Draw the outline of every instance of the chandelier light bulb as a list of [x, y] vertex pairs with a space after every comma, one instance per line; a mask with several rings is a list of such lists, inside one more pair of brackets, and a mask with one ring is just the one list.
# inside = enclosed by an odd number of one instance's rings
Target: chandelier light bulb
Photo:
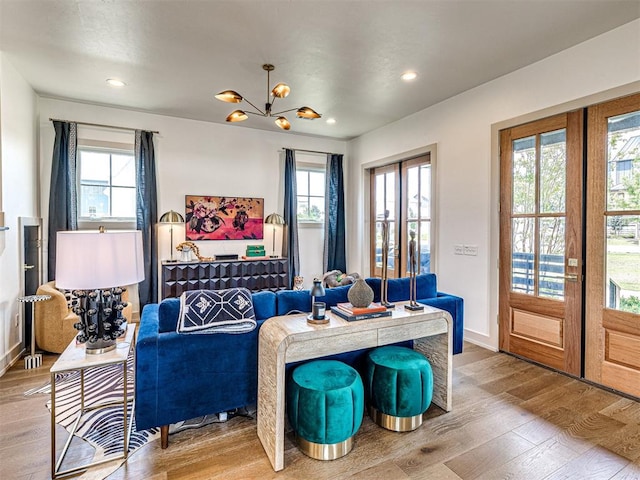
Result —
[[248, 116], [244, 111], [240, 110], [236, 110], [229, 114], [229, 115], [226, 119], [227, 122], [240, 122], [245, 120], [249, 117]]
[[227, 90], [219, 93], [215, 95], [215, 98], [221, 101], [229, 103], [240, 103], [244, 98], [238, 93], [232, 90]]
[[279, 83], [273, 88], [272, 93], [272, 95], [278, 98], [284, 98], [288, 96], [290, 92], [290, 88], [287, 84], [283, 83]]
[[300, 118], [308, 119], [312, 119], [321, 118], [321, 115], [316, 112], [311, 108], [306, 106], [303, 106], [297, 110], [297, 116]]
[[282, 129], [285, 130], [289, 130], [291, 127], [290, 123], [285, 117], [281, 116], [275, 120], [276, 125]]

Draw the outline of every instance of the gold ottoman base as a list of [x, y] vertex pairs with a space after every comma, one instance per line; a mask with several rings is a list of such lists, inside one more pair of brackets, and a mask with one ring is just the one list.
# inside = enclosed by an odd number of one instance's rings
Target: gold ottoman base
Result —
[[416, 430], [423, 422], [423, 418], [421, 414], [410, 417], [402, 417], [392, 416], [381, 412], [371, 405], [368, 411], [373, 422], [386, 429], [397, 432], [406, 432]]
[[319, 460], [335, 460], [348, 454], [353, 449], [353, 436], [352, 436], [341, 442], [333, 444], [322, 444], [311, 442], [299, 436], [295, 436], [300, 450], [309, 457]]

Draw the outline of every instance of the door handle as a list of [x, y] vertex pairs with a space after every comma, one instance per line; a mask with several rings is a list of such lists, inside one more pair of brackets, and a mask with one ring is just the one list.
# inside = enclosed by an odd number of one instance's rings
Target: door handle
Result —
[[564, 279], [571, 282], [578, 282], [578, 275], [576, 274], [566, 274], [568, 275], [564, 275]]
[[30, 265], [24, 264], [23, 267], [24, 270], [29, 270], [35, 268], [35, 265]]

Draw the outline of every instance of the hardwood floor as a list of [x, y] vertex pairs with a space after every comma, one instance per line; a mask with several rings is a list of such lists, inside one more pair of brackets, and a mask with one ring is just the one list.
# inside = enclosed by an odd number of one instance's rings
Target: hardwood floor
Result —
[[[171, 436], [169, 450], [160, 450], [160, 440], [149, 443], [131, 456], [127, 463], [110, 476], [111, 480], [134, 479], [162, 480], [167, 479], [358, 479], [428, 479], [432, 480], [469, 479], [609, 479], [620, 480], [640, 479], [640, 403], [506, 355], [491, 352], [467, 343], [463, 354], [454, 357], [453, 412], [446, 413], [433, 405], [426, 414], [426, 421], [418, 430], [408, 433], [392, 433], [379, 428], [366, 417], [356, 437], [354, 450], [344, 458], [329, 463], [312, 460], [298, 451], [289, 435], [286, 442], [286, 469], [274, 473], [256, 435], [255, 419], [237, 417], [226, 423], [181, 432]], [[28, 372], [18, 363], [0, 379], [0, 479], [35, 480], [49, 478], [49, 413], [46, 407], [47, 395], [23, 396], [25, 390], [42, 385], [48, 380], [48, 369], [56, 359], [46, 355], [44, 367]]]

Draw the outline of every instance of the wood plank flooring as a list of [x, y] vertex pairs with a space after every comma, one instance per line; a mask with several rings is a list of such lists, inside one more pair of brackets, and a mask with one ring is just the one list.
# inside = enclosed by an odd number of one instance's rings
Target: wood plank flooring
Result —
[[[640, 403], [504, 354], [494, 353], [467, 343], [463, 354], [454, 357], [453, 411], [446, 413], [433, 405], [425, 415], [425, 422], [417, 431], [400, 434], [386, 431], [374, 425], [366, 416], [356, 437], [354, 450], [344, 458], [329, 462], [314, 461], [299, 452], [288, 435], [286, 442], [286, 469], [277, 473], [273, 471], [256, 435], [255, 419], [237, 417], [224, 424], [216, 424], [171, 435], [169, 450], [161, 450], [159, 439], [141, 448], [123, 466], [110, 476], [110, 480], [147, 479], [151, 480], [268, 479], [391, 479], [469, 480], [604, 479], [621, 480], [640, 479]], [[27, 372], [19, 362], [0, 379], [0, 479], [37, 480], [50, 478], [49, 413], [45, 405], [48, 395], [23, 396], [25, 390], [45, 384], [55, 356], [45, 356], [44, 367]]]

